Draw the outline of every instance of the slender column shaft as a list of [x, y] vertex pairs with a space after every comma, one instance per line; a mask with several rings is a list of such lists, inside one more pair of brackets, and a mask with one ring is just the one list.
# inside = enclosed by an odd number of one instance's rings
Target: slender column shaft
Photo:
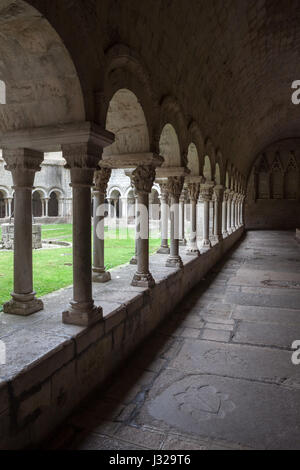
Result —
[[232, 204], [231, 195], [229, 195], [228, 200], [228, 212], [227, 229], [228, 233], [231, 234], [232, 232], [232, 216], [231, 218]]
[[185, 246], [186, 245], [185, 232], [185, 197], [183, 196], [181, 196], [179, 202], [179, 243], [181, 246]]
[[104, 210], [105, 194], [99, 191], [95, 191], [94, 194], [93, 234], [93, 282], [106, 282], [110, 280], [111, 276], [109, 272], [106, 272], [104, 261], [104, 221], [105, 217]]
[[169, 202], [168, 204], [169, 197], [166, 186], [167, 185], [163, 184], [161, 186], [161, 245], [157, 252], [163, 254], [169, 254], [170, 252], [168, 241], [169, 223]]
[[155, 177], [155, 169], [151, 166], [138, 166], [132, 174], [131, 179], [137, 195], [138, 213], [138, 223], [136, 227], [137, 266], [137, 270], [134, 276], [131, 284], [134, 286], [145, 287], [154, 287], [155, 282], [149, 270], [149, 197]]
[[93, 277], [92, 275], [93, 282], [97, 282], [101, 283], [109, 281], [111, 277], [110, 273], [106, 271], [104, 261], [104, 242], [105, 202], [105, 197], [107, 185], [111, 175], [111, 170], [104, 168], [102, 168], [95, 172], [95, 189], [93, 195], [93, 247]]
[[[138, 217], [138, 198], [136, 194], [135, 197], [135, 234], [137, 234], [138, 230], [138, 226], [139, 222]], [[130, 259], [130, 264], [135, 265], [137, 265], [138, 252], [138, 248], [137, 237], [135, 237], [135, 253], [131, 260]]]
[[[72, 324], [83, 326], [89, 326], [101, 320], [103, 315], [101, 307], [95, 307], [92, 295], [92, 264], [91, 241], [91, 186], [93, 185], [94, 173], [98, 165], [102, 152], [102, 147], [98, 144], [89, 141], [83, 143], [62, 145], [63, 155], [67, 162], [67, 166], [71, 171], [71, 184], [73, 196], [73, 298], [68, 309], [63, 312], [63, 323]], [[90, 134], [87, 139], [94, 139]]]
[[73, 185], [73, 284], [73, 304], [86, 304], [90, 309], [93, 305], [92, 292], [91, 246], [91, 188], [78, 185]]
[[208, 200], [205, 200], [204, 203], [204, 212], [203, 237], [204, 241], [206, 242], [205, 245], [210, 245], [209, 238], [209, 216], [210, 208], [209, 206], [210, 204]]
[[222, 219], [222, 232], [223, 238], [227, 237], [228, 236], [227, 227], [227, 205], [228, 207], [227, 201], [227, 197], [226, 195], [223, 201]]
[[26, 149], [18, 149], [16, 150], [4, 150], [3, 157], [7, 164], [6, 168], [11, 171], [14, 183], [15, 197], [14, 209], [15, 213], [14, 222], [14, 291], [12, 294], [12, 300], [4, 305], [3, 309], [5, 313], [27, 316], [44, 308], [41, 300], [36, 298], [33, 289], [32, 256], [32, 192], [35, 172], [40, 170], [40, 165], [43, 159], [43, 154], [38, 152]]
[[166, 267], [177, 267], [181, 268], [183, 264], [182, 260], [179, 254], [179, 199], [183, 188], [184, 178], [180, 177], [171, 177], [168, 181], [168, 191], [171, 196], [171, 206], [170, 213], [171, 217], [170, 226], [170, 254], [166, 262]]

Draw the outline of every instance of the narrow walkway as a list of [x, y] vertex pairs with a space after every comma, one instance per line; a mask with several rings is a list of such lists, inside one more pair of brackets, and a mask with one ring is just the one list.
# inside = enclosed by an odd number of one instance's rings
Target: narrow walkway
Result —
[[127, 363], [107, 388], [96, 393], [57, 431], [55, 439], [45, 444], [47, 448], [107, 449], [174, 449], [178, 450], [255, 448], [260, 449], [300, 449], [300, 367], [291, 363], [291, 345], [294, 340], [300, 339], [300, 247], [291, 232], [249, 232], [237, 248], [199, 285], [185, 299], [169, 319]]

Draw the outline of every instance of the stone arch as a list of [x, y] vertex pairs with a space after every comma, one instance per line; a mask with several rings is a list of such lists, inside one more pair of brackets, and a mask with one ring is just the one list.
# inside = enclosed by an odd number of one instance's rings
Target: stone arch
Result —
[[221, 175], [219, 163], [217, 162], [215, 166], [215, 183], [218, 185], [222, 184], [221, 183]]
[[187, 162], [187, 155], [182, 150], [187, 148], [187, 129], [186, 124], [183, 113], [176, 99], [171, 96], [167, 96], [162, 99], [160, 109], [160, 115], [159, 126], [156, 128], [154, 140], [155, 138], [154, 148], [155, 146], [155, 152], [159, 154], [164, 157], [164, 155], [161, 151], [161, 144], [163, 132], [165, 131], [166, 126], [171, 127], [175, 133], [178, 145], [178, 149], [175, 151], [179, 150], [180, 159], [176, 158], [177, 163], [171, 165], [164, 163], [163, 166], [186, 166]]
[[181, 167], [181, 157], [180, 146], [178, 138], [175, 130], [171, 123], [167, 123], [163, 128], [160, 138], [159, 145], [159, 153], [164, 159], [163, 167]]
[[143, 110], [147, 125], [149, 135], [150, 147], [152, 147], [153, 135], [153, 122], [157, 122], [159, 118], [159, 110], [158, 101], [153, 91], [149, 72], [139, 56], [134, 50], [123, 44], [116, 44], [107, 50], [105, 56], [105, 67], [103, 83], [103, 90], [96, 92], [96, 105], [98, 118], [103, 127], [105, 127], [110, 103], [116, 93], [122, 89], [128, 89], [136, 96]]
[[188, 138], [190, 142], [193, 142], [196, 147], [198, 155], [199, 163], [199, 175], [203, 175], [204, 157], [204, 146], [205, 148], [203, 136], [199, 127], [196, 121], [192, 121], [189, 125], [188, 130]]
[[209, 156], [210, 164], [211, 166], [212, 178], [215, 172], [216, 156], [216, 154], [215, 149], [213, 144], [209, 137], [205, 140], [205, 155]]
[[220, 183], [221, 185], [225, 185], [225, 167], [226, 167], [223, 156], [223, 155], [219, 148], [216, 153], [216, 165], [218, 162], [219, 167], [220, 179]]
[[114, 95], [111, 100], [108, 108], [105, 128], [115, 134], [115, 142], [104, 149], [104, 155], [114, 155], [136, 153], [144, 153], [150, 151], [150, 144], [148, 128], [144, 112], [135, 94], [131, 91], [127, 89], [119, 89]]
[[196, 145], [192, 142], [191, 142], [188, 148], [187, 163], [187, 167], [190, 171], [191, 176], [198, 176], [200, 175], [200, 171], [199, 158], [197, 149]]
[[225, 180], [225, 185], [226, 189], [230, 189], [230, 178], [229, 173], [230, 172], [226, 171]]
[[274, 199], [281, 199], [283, 198], [284, 188], [284, 180], [283, 167], [281, 161], [279, 152], [276, 152], [276, 153], [271, 166], [271, 182], [270, 180], [271, 186], [271, 198]]
[[35, 189], [32, 195], [32, 209], [33, 217], [42, 217], [43, 215], [43, 199], [45, 196], [45, 192], [41, 191], [42, 190]]
[[13, 130], [54, 125], [61, 123], [79, 122], [85, 120], [85, 112], [83, 96], [79, 79], [71, 58], [62, 40], [44, 16], [26, 2], [21, 0], [7, 0], [1, 12], [1, 32], [5, 39], [0, 41], [1, 71], [1, 78], [6, 84], [6, 104], [0, 107], [0, 134]]
[[122, 216], [121, 210], [122, 212], [121, 204], [121, 200], [122, 194], [121, 190], [115, 187], [110, 190], [110, 194], [109, 199], [110, 199], [109, 203], [111, 204], [113, 209], [113, 214], [111, 214], [117, 218], [121, 218]]
[[210, 157], [207, 155], [206, 154], [204, 158], [203, 175], [206, 181], [212, 181], [212, 167]]

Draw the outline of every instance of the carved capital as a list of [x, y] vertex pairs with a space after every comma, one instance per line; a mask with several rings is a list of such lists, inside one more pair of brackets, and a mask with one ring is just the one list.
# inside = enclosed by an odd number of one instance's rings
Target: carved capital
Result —
[[203, 187], [201, 184], [200, 189], [200, 201], [203, 202], [210, 202], [212, 198], [213, 191], [213, 187], [211, 186], [207, 186], [203, 185]]
[[100, 192], [104, 194], [106, 193], [108, 183], [111, 176], [111, 169], [107, 168], [101, 168], [95, 172], [95, 186], [94, 190]]
[[224, 189], [222, 186], [215, 186], [213, 190], [213, 195], [214, 201], [218, 202], [222, 202], [223, 201]]
[[177, 177], [172, 177], [168, 178], [168, 184], [167, 182], [168, 190], [169, 194], [173, 197], [175, 197], [179, 199], [182, 192], [183, 187], [184, 183], [184, 179], [183, 177], [179, 177], [175, 176]]
[[63, 156], [67, 163], [64, 168], [71, 170], [71, 176], [72, 186], [92, 186], [93, 182], [94, 171], [98, 168], [98, 164], [101, 159], [103, 148], [91, 142], [85, 143], [67, 144], [62, 146]]
[[62, 146], [63, 156], [67, 163], [64, 168], [70, 169], [79, 168], [81, 169], [96, 170], [99, 162], [101, 158], [103, 149], [99, 146], [93, 143], [79, 143], [74, 144], [66, 144]]
[[41, 164], [44, 158], [43, 153], [35, 150], [29, 149], [3, 149], [3, 158], [6, 163], [5, 169], [11, 172], [14, 184], [17, 187], [26, 187], [31, 188], [33, 185], [35, 173], [36, 172], [41, 170]]
[[142, 166], [138, 166], [132, 173], [131, 176], [131, 181], [137, 193], [151, 193], [156, 174], [155, 172], [155, 168], [152, 166], [146, 166], [140, 165]]
[[198, 197], [199, 197], [200, 187], [198, 183], [192, 183], [188, 184], [188, 191], [189, 197], [191, 201], [197, 201]]

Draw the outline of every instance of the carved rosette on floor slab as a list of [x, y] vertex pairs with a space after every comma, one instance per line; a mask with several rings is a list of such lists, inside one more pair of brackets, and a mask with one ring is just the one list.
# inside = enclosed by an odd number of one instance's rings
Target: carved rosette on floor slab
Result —
[[41, 164], [43, 160], [43, 153], [38, 151], [25, 148], [19, 149], [9, 149], [3, 148], [3, 157], [6, 163], [6, 170], [11, 172], [13, 181], [15, 194], [14, 219], [14, 291], [11, 295], [13, 300], [4, 304], [3, 309], [5, 313], [27, 316], [43, 309], [43, 302], [35, 297], [35, 293], [33, 289], [32, 254], [32, 195], [35, 173], [41, 169]]

